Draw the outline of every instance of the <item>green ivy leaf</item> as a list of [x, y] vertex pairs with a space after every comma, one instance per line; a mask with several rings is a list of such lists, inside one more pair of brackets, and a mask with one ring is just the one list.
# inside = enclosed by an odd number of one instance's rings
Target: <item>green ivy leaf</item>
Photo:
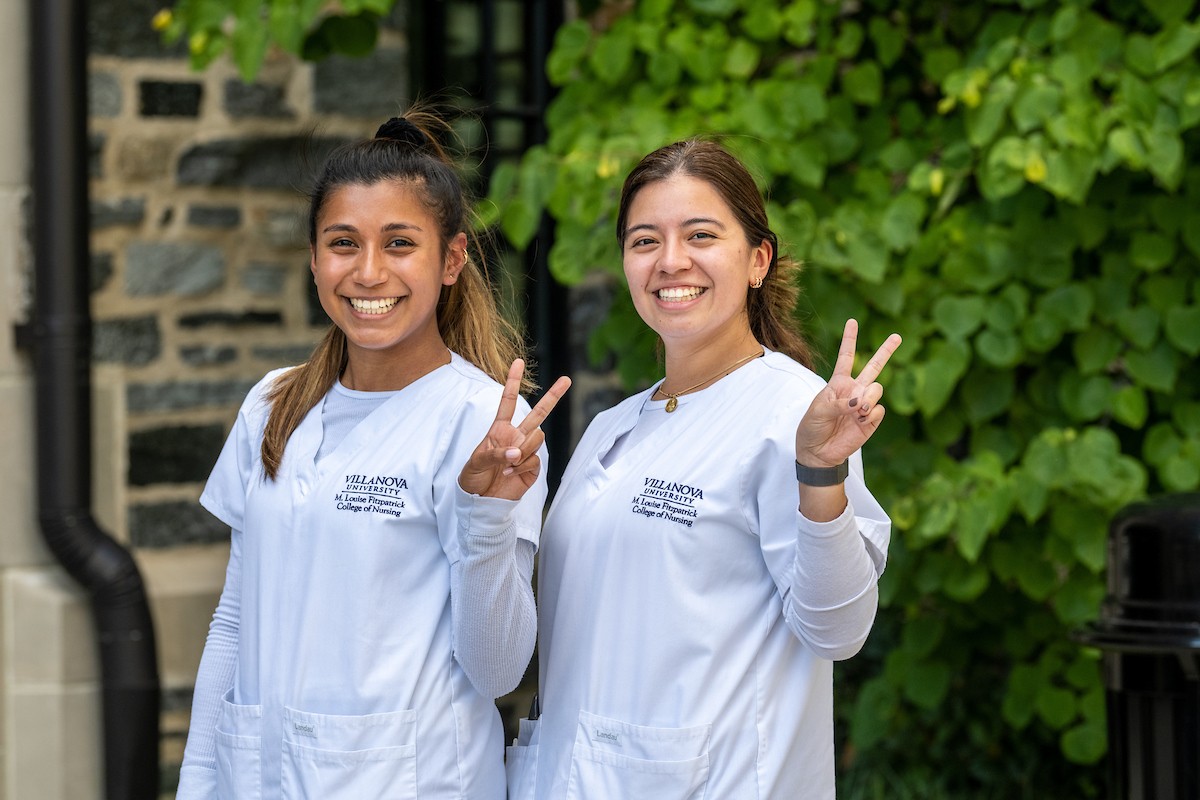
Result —
[[867, 61], [854, 66], [844, 72], [841, 77], [842, 87], [847, 97], [857, 104], [865, 106], [874, 106], [880, 103], [882, 96], [883, 77], [881, 69], [875, 62]]
[[1163, 25], [1170, 25], [1184, 21], [1191, 11], [1195, 0], [1142, 0], [1141, 4], [1147, 8]]
[[1140, 350], [1130, 351], [1126, 356], [1126, 367], [1129, 374], [1135, 381], [1150, 389], [1165, 393], [1174, 391], [1179, 369], [1179, 360], [1177, 352], [1166, 341], [1159, 341], [1150, 351]]
[[1164, 329], [1167, 340], [1185, 354], [1193, 357], [1200, 354], [1200, 305], [1172, 307], [1166, 314]]
[[1102, 719], [1098, 722], [1089, 720], [1065, 730], [1061, 738], [1061, 746], [1064, 754], [1071, 762], [1088, 765], [1098, 763], [1107, 751], [1107, 727]]
[[1112, 401], [1112, 409], [1114, 418], [1119, 422], [1131, 428], [1140, 429], [1146, 423], [1149, 413], [1149, 404], [1144, 390], [1137, 386], [1124, 386], [1114, 394]]
[[1112, 387], [1110, 379], [1103, 375], [1082, 376], [1067, 374], [1059, 385], [1059, 398], [1063, 408], [1074, 421], [1080, 422], [1096, 420], [1108, 411], [1111, 403]]
[[985, 307], [985, 299], [978, 295], [970, 295], [960, 296], [949, 295], [938, 298], [934, 303], [932, 309], [932, 317], [939, 330], [949, 338], [966, 338], [982, 325]]
[[917, 661], [910, 664], [905, 672], [906, 678], [904, 689], [905, 696], [918, 707], [933, 710], [941, 705], [949, 689], [952, 672], [948, 665], [939, 661]]
[[1093, 327], [1076, 335], [1072, 341], [1072, 349], [1076, 364], [1081, 374], [1086, 375], [1093, 374], [1109, 368], [1121, 353], [1122, 343], [1118, 336], [1106, 328]]
[[758, 65], [760, 54], [759, 48], [753, 43], [748, 40], [739, 38], [734, 40], [726, 54], [724, 66], [724, 73], [732, 78], [743, 79], [749, 78], [754, 72]]
[[1132, 344], [1141, 349], [1148, 349], [1158, 338], [1160, 316], [1152, 307], [1143, 305], [1125, 309], [1116, 315], [1117, 328]]
[[1189, 57], [1200, 44], [1200, 24], [1192, 24], [1172, 23], [1163, 29], [1159, 34], [1154, 37], [1154, 50], [1156, 66], [1159, 71], [1165, 70]]
[[888, 67], [895, 63], [902, 53], [905, 45], [905, 33], [903, 29], [890, 23], [881, 16], [872, 16], [868, 23], [868, 34], [875, 47], [876, 57], [879, 63], [884, 67]]
[[1074, 693], [1047, 683], [1041, 686], [1035, 698], [1035, 708], [1038, 715], [1047, 725], [1056, 730], [1064, 728], [1075, 719], [1077, 712], [1077, 703]]

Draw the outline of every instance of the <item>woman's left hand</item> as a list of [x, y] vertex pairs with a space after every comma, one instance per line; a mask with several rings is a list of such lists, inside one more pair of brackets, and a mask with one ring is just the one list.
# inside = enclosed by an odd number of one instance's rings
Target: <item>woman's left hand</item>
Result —
[[459, 475], [459, 484], [464, 491], [472, 494], [518, 501], [536, 480], [540, 470], [538, 451], [546, 437], [539, 427], [571, 385], [569, 377], [560, 377], [518, 426], [512, 424], [524, 370], [524, 360], [518, 359], [511, 364], [496, 417], [483, 440], [474, 451]]
[[855, 378], [851, 374], [856, 351], [858, 324], [851, 318], [846, 323], [837, 361], [829, 382], [815, 398], [799, 424], [796, 433], [796, 460], [803, 465], [816, 468], [837, 466], [862, 447], [878, 427], [886, 411], [880, 402], [884, 387], [875, 380], [903, 340], [898, 334], [892, 333]]

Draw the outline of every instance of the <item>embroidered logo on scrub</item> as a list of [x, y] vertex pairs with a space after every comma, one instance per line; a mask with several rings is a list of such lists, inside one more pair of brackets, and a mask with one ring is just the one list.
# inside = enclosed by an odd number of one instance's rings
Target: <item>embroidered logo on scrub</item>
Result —
[[704, 499], [703, 489], [686, 484], [648, 477], [644, 481], [641, 493], [633, 497], [631, 509], [633, 513], [647, 517], [663, 519], [691, 528], [698, 515], [698, 503]]
[[342, 511], [379, 513], [401, 518], [407, 505], [403, 494], [409, 489], [406, 479], [397, 476], [354, 474], [346, 475], [344, 488], [334, 496], [337, 510]]

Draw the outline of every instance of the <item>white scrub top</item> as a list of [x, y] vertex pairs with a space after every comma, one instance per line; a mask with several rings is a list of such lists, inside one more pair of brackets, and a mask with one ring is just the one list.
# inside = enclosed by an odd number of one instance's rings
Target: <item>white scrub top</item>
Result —
[[[653, 800], [834, 797], [832, 658], [848, 657], [860, 647], [872, 624], [891, 524], [862, 481], [861, 456], [855, 454], [846, 487], [851, 509], [834, 523], [813, 523], [800, 517], [794, 466], [796, 425], [824, 381], [782, 354], [768, 353], [703, 391], [679, 398], [679, 408], [640, 439], [636, 432], [606, 468], [601, 461], [617, 439], [632, 429], [642, 414], [665, 414], [648, 390], [599, 415], [590, 425], [571, 459], [544, 527], [539, 570], [540, 721], [523, 721], [518, 745], [509, 748], [510, 798]], [[831, 585], [817, 592], [830, 606], [808, 610], [802, 595], [823, 580]], [[840, 550], [829, 568], [807, 562], [835, 542]]]
[[[314, 460], [323, 436], [319, 403], [290, 437], [276, 481], [265, 480], [258, 451], [269, 408], [262, 396], [277, 373], [268, 376], [249, 395], [201, 497], [202, 504], [240, 535], [241, 603], [234, 684], [223, 700], [216, 736], [218, 792], [221, 798], [504, 798], [502, 726], [493, 700], [478, 693], [452, 655], [450, 567], [459, 557], [454, 497], [458, 473], [493, 422], [503, 388], [458, 355], [451, 361], [390, 397], [317, 464]], [[516, 507], [517, 535], [536, 544], [546, 489], [542, 478]]]

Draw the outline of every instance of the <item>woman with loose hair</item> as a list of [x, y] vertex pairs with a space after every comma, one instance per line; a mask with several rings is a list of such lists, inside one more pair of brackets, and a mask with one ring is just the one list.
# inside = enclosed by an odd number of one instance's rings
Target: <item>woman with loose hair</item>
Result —
[[330, 156], [311, 194], [309, 222], [312, 276], [331, 327], [306, 364], [269, 373], [248, 395], [200, 500], [233, 531], [226, 580], [201, 659], [178, 798], [504, 798], [502, 728], [493, 699], [517, 686], [534, 648], [536, 625], [531, 579], [546, 491], [544, 438], [538, 426], [570, 385], [561, 378], [532, 410], [518, 394], [525, 383], [520, 337], [500, 316], [486, 277], [469, 253], [467, 201], [459, 175], [437, 138], [447, 127], [434, 115], [413, 110], [384, 124], [373, 139], [342, 147]]
[[854, 377], [857, 323], [848, 321], [831, 379], [825, 382], [809, 369], [809, 349], [791, 321], [799, 264], [780, 254], [760, 193], [745, 166], [716, 142], [694, 139], [666, 146], [646, 156], [624, 181], [616, 227], [627, 281], [638, 316], [661, 338], [666, 378], [593, 419], [571, 458], [544, 526], [539, 567], [540, 717], [524, 721], [508, 757], [510, 798], [821, 799], [834, 797], [832, 662], [858, 652], [873, 623], [891, 523], [864, 483], [860, 449], [884, 418], [878, 376], [901, 340], [894, 333]]

